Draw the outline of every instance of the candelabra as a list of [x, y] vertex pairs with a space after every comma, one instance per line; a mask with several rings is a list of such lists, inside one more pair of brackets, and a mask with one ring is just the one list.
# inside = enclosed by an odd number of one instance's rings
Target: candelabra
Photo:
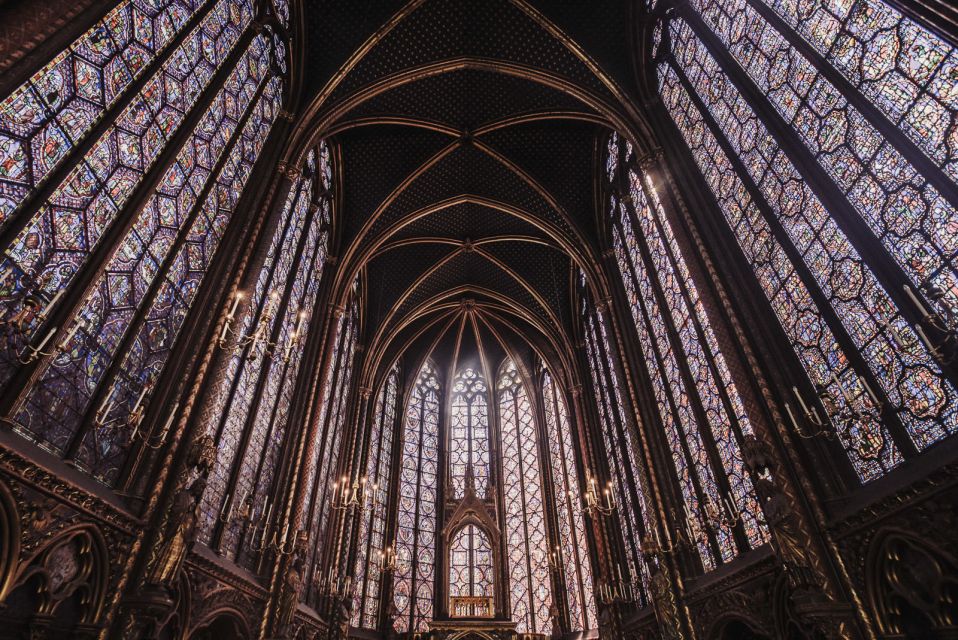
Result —
[[253, 525], [249, 545], [254, 552], [259, 553], [269, 550], [274, 552], [281, 556], [291, 555], [295, 551], [296, 543], [299, 532], [295, 531], [290, 536], [290, 525], [288, 521], [281, 530], [279, 522], [270, 524], [270, 517], [272, 513], [272, 505], [270, 505], [264, 518], [260, 519], [261, 525]]
[[[954, 363], [958, 355], [958, 305], [950, 301], [945, 291], [931, 282], [924, 282], [921, 287], [927, 297], [933, 305], [933, 310], [929, 310], [922, 302], [914, 291], [907, 284], [903, 287], [906, 294], [919, 312], [921, 319], [920, 323], [915, 325], [915, 331], [930, 355], [942, 365]], [[937, 341], [931, 339], [923, 328], [922, 324], [927, 325], [940, 335]]]
[[113, 386], [99, 407], [94, 415], [95, 434], [104, 431], [118, 431], [123, 428], [132, 426], [133, 430], [129, 437], [130, 442], [137, 440], [142, 441], [143, 445], [151, 449], [158, 449], [163, 446], [172, 427], [179, 405], [179, 401], [174, 404], [158, 436], [154, 437], [152, 432], [148, 433], [139, 429], [145, 414], [144, 400], [152, 388], [152, 385], [144, 385], [132, 408], [125, 416], [117, 417], [110, 417], [117, 404], [115, 399], [117, 387]]
[[804, 440], [819, 437], [829, 440], [835, 439], [840, 431], [844, 433], [861, 433], [852, 445], [863, 458], [873, 458], [880, 453], [881, 444], [868, 437], [869, 429], [857, 430], [852, 428], [856, 425], [868, 422], [879, 424], [883, 411], [898, 409], [880, 401], [865, 379], [858, 379], [864, 392], [854, 397], [842, 383], [836, 374], [832, 372], [831, 381], [841, 395], [841, 400], [827, 385], [820, 383], [815, 384], [816, 396], [827, 414], [823, 417], [819, 415], [816, 408], [808, 405], [796, 387], [791, 388], [798, 402], [804, 419], [812, 428], [802, 428], [795, 416], [790, 405], [784, 404], [795, 434]]
[[[740, 509], [730, 497], [722, 497], [718, 503], [710, 496], [706, 496], [703, 508], [703, 514], [706, 528], [714, 532], [735, 527], [741, 520], [742, 515]], [[699, 532], [695, 524], [699, 522], [689, 509], [687, 504], [683, 504], [685, 519], [685, 532], [690, 542], [695, 541], [707, 544], [707, 533], [703, 531]]]
[[[234, 338], [231, 350], [238, 353], [249, 347], [247, 358], [253, 362], [258, 356], [258, 347], [262, 346], [266, 357], [274, 357], [280, 342], [271, 340], [269, 334], [274, 322], [279, 304], [279, 295], [276, 291], [270, 294], [258, 320], [252, 330], [244, 334], [233, 327], [237, 310], [244, 297], [242, 292], [238, 291], [234, 296], [224, 325], [217, 340], [217, 346], [225, 350], [229, 348], [230, 338]], [[292, 333], [287, 342], [282, 348], [284, 363], [289, 361], [293, 350], [300, 344], [302, 335], [301, 330], [306, 314], [302, 311], [297, 314], [296, 323]]]
[[[680, 529], [675, 530], [674, 535], [674, 539], [664, 545], [656, 529], [653, 525], [642, 539], [641, 544], [643, 554], [648, 558], [674, 554], [688, 546], [689, 541]], [[671, 510], [672, 521], [676, 521], [675, 510]]]
[[600, 602], [604, 605], [621, 604], [628, 604], [637, 602], [640, 598], [641, 589], [630, 579], [625, 579], [621, 567], [617, 566], [617, 578], [603, 580], [599, 582], [598, 589], [598, 594]]
[[363, 476], [350, 483], [348, 476], [344, 476], [339, 480], [333, 483], [332, 488], [333, 492], [332, 503], [332, 509], [343, 511], [354, 509], [361, 512], [370, 507], [375, 508], [379, 503], [379, 486], [375, 483], [369, 485], [367, 477]]
[[393, 545], [389, 545], [377, 553], [379, 558], [378, 562], [379, 568], [382, 573], [391, 573], [396, 571], [397, 567], [397, 556]]
[[249, 520], [252, 512], [253, 502], [251, 494], [247, 491], [239, 501], [239, 507], [234, 517], [234, 508], [236, 501], [234, 501], [232, 495], [228, 496], [224, 502], [217, 519], [226, 526], [236, 521], [245, 522]]
[[352, 578], [348, 575], [340, 577], [335, 567], [331, 567], [328, 574], [315, 577], [315, 586], [316, 590], [321, 597], [330, 598], [334, 600], [343, 600], [351, 597], [352, 585]]
[[[587, 479], [587, 489], [584, 494], [584, 505], [583, 510], [585, 513], [594, 517], [598, 515], [609, 516], [616, 510], [616, 503], [612, 481], [608, 482], [600, 494], [595, 477], [590, 475]], [[570, 490], [570, 497], [574, 496]]]

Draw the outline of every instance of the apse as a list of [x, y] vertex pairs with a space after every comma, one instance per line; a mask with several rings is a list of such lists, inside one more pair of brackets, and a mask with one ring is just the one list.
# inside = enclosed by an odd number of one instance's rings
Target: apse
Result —
[[3, 637], [147, 640], [525, 640], [774, 638], [788, 640], [951, 638], [958, 634], [958, 109], [958, 10], [945, 0], [130, 0], [4, 0], [0, 8], [0, 617]]

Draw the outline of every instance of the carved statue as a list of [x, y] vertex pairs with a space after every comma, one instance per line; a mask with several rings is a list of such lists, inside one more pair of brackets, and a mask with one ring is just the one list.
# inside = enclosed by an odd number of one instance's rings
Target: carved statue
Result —
[[308, 539], [307, 531], [300, 531], [298, 535], [295, 549], [286, 571], [279, 597], [277, 612], [277, 626], [280, 634], [290, 637], [294, 634], [292, 629], [304, 578], [304, 569]]
[[[146, 578], [146, 583], [169, 588], [173, 586], [183, 562], [193, 542], [197, 519], [196, 511], [207, 485], [207, 479], [215, 461], [216, 450], [213, 438], [207, 434], [195, 441], [187, 457], [187, 469], [180, 477], [180, 484], [174, 496], [169, 512], [161, 526], [161, 534], [155, 551], [152, 555]], [[198, 472], [197, 478], [187, 485], [187, 478]]]
[[660, 628], [662, 638], [669, 640], [678, 640], [682, 638], [677, 605], [670, 578], [667, 568], [661, 562], [654, 566], [650, 581], [650, 595], [653, 602], [653, 606]]
[[151, 584], [172, 587], [192, 543], [197, 519], [196, 509], [206, 488], [207, 481], [205, 476], [199, 476], [187, 487], [180, 488], [176, 494], [160, 540], [158, 551], [148, 573], [147, 580]]

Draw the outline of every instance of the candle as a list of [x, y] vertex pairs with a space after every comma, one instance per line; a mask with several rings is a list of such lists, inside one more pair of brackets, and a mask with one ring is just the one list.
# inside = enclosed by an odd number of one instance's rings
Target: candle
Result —
[[268, 504], [268, 510], [267, 508], [265, 519], [263, 520], [264, 528], [265, 529], [268, 525], [271, 515], [273, 506], [270, 502], [270, 504]]
[[148, 386], [144, 386], [137, 400], [132, 409], [132, 412], [136, 412], [139, 408], [148, 390]]
[[159, 438], [161, 443], [165, 440], [174, 420], [177, 411], [179, 406], [179, 402], [175, 403], [165, 424], [162, 430]]
[[842, 396], [847, 404], [851, 404], [852, 401], [850, 396], [840, 381], [836, 374], [832, 371], [832, 380], [838, 387], [840, 391]]
[[861, 381], [868, 395], [876, 407], [880, 407], [880, 403], [877, 397], [872, 390], [869, 384], [864, 380]]
[[799, 427], [791, 409], [789, 404], [785, 403], [784, 405], [793, 427], [796, 432], [800, 431]]
[[41, 316], [45, 318], [47, 315], [50, 309], [52, 309], [64, 292], [66, 290], [62, 288], [57, 291], [57, 293], [51, 299], [44, 308], [41, 312]]
[[924, 331], [921, 325], [915, 325], [915, 328], [918, 334], [926, 348], [934, 357], [938, 352], [934, 346]]
[[928, 317], [930, 315], [917, 296], [914, 292], [908, 285], [904, 285], [903, 288], [906, 294], [920, 312], [922, 318]]
[[798, 400], [800, 404], [805, 415], [808, 416], [810, 412], [803, 398], [796, 387], [793, 386], [792, 389], [794, 394]]
[[233, 320], [234, 316], [243, 297], [243, 292], [237, 291], [234, 297], [233, 303], [229, 311], [228, 316], [228, 320]]
[[57, 330], [57, 327], [53, 327], [46, 335], [39, 345], [33, 350], [35, 353], [41, 351], [52, 338], [55, 334]]

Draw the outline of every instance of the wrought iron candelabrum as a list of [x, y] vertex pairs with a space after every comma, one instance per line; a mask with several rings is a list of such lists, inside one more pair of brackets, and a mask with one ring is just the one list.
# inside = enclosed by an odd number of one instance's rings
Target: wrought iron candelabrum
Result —
[[239, 353], [249, 348], [246, 358], [254, 362], [258, 357], [259, 350], [261, 346], [266, 357], [271, 358], [281, 349], [284, 363], [289, 361], [293, 350], [300, 345], [302, 337], [302, 329], [306, 314], [302, 311], [297, 314], [296, 324], [286, 344], [281, 347], [278, 341], [271, 340], [269, 335], [275, 321], [279, 305], [279, 293], [274, 291], [270, 294], [256, 323], [250, 331], [244, 333], [234, 328], [238, 309], [245, 296], [242, 291], [237, 291], [234, 296], [225, 322], [217, 340], [217, 346], [225, 350], [230, 350], [235, 353]]
[[359, 477], [351, 482], [348, 476], [344, 476], [332, 484], [332, 508], [341, 511], [347, 511], [354, 510], [361, 513], [368, 509], [375, 509], [382, 501], [378, 483], [369, 484], [367, 476]]
[[[584, 506], [583, 507], [583, 512], [593, 517], [597, 517], [598, 515], [609, 516], [616, 510], [617, 505], [613, 485], [610, 480], [600, 492], [598, 485], [594, 476], [588, 474], [587, 479], [587, 489], [583, 495]], [[575, 495], [570, 491], [569, 494], [571, 498]]]

